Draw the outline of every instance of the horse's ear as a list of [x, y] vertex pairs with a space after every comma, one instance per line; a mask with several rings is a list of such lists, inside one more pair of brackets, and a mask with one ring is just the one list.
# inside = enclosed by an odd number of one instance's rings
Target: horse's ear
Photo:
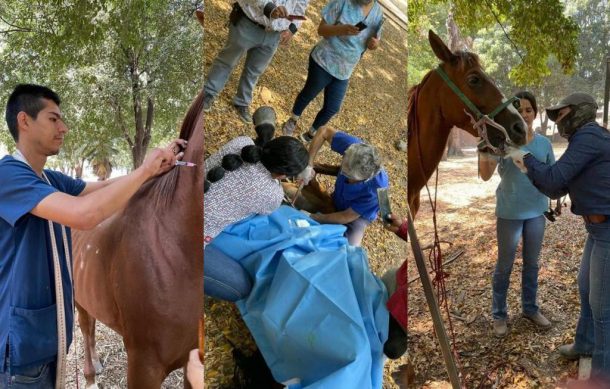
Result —
[[204, 11], [201, 9], [197, 9], [195, 13], [198, 20], [202, 27], [204, 26]]
[[438, 58], [442, 61], [446, 63], [451, 63], [456, 57], [451, 51], [445, 44], [438, 35], [437, 35], [431, 30], [429, 30], [429, 42], [433, 51]]

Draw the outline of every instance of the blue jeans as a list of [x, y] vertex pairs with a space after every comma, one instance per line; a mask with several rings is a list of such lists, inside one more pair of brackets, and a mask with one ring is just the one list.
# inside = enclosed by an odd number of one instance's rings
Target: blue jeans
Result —
[[513, 220], [497, 218], [498, 258], [493, 276], [492, 287], [493, 292], [492, 301], [492, 312], [494, 319], [507, 319], [507, 307], [506, 300], [513, 265], [519, 240], [523, 237], [522, 305], [523, 313], [530, 315], [537, 313], [539, 308], [536, 303], [536, 298], [538, 283], [538, 274], [539, 268], [538, 261], [544, 235], [545, 219], [542, 215], [535, 218], [523, 220]]
[[4, 373], [0, 373], [0, 388], [5, 389], [54, 389], [56, 376], [56, 363], [55, 361], [40, 365], [28, 367], [28, 368], [10, 368], [10, 354], [7, 347], [7, 355], [5, 360]]
[[229, 76], [241, 58], [246, 54], [246, 58], [237, 92], [233, 100], [234, 104], [240, 106], [249, 106], [252, 100], [252, 92], [261, 74], [266, 70], [274, 55], [279, 44], [280, 33], [275, 31], [266, 31], [257, 26], [245, 17], [242, 17], [236, 25], [229, 23], [229, 35], [225, 45], [212, 64], [204, 86], [204, 92], [215, 97], [223, 90]]
[[[578, 279], [581, 308], [579, 319], [576, 330], [575, 343], [575, 350], [582, 353], [592, 354], [592, 376], [602, 378], [606, 380], [610, 379], [610, 237], [610, 233], [600, 236], [599, 234], [590, 233], [587, 239], [583, 253]], [[607, 230], [610, 232], [610, 225]]]
[[345, 235], [348, 240], [348, 242], [351, 246], [360, 247], [362, 239], [363, 239], [366, 228], [370, 223], [369, 221], [361, 217], [347, 224], [346, 225], [347, 229]]
[[252, 283], [249, 275], [243, 267], [236, 261], [226, 255], [214, 247], [208, 245], [204, 250], [204, 294], [212, 297], [223, 300], [234, 302], [242, 299], [248, 296], [252, 288]]
[[319, 111], [312, 125], [313, 129], [316, 131], [322, 126], [326, 124], [340, 109], [348, 86], [349, 80], [340, 80], [334, 77], [316, 63], [310, 54], [307, 80], [303, 88], [296, 98], [292, 111], [293, 115], [300, 116], [311, 101], [324, 89], [324, 100], [322, 109]]

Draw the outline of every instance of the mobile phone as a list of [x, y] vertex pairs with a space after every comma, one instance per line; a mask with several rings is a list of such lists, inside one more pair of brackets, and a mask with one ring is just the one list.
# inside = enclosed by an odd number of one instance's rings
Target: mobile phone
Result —
[[388, 217], [392, 213], [391, 211], [388, 193], [388, 188], [378, 188], [377, 193], [378, 201], [380, 209], [380, 214], [384, 223], [390, 223], [392, 219]]
[[290, 21], [297, 20], [299, 20], [304, 21], [308, 19], [303, 15], [289, 15], [285, 18], [288, 19]]
[[359, 23], [354, 26], [360, 30], [358, 31], [361, 31], [365, 29], [366, 27], [367, 29], [367, 25], [361, 21]]

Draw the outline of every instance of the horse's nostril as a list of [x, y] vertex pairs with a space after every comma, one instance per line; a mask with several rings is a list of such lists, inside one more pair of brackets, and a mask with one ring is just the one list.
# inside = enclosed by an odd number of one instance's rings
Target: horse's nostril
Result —
[[520, 121], [516, 122], [515, 122], [512, 127], [513, 133], [521, 135], [524, 135], [525, 133], [525, 128], [524, 124]]

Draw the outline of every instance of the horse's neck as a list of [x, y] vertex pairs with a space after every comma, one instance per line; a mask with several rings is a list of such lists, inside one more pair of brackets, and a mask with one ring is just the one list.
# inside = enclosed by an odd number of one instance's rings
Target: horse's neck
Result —
[[[452, 125], [442, 118], [440, 108], [434, 106], [435, 110], [425, 109], [428, 107], [418, 106], [417, 119], [417, 133], [413, 141], [413, 151], [418, 157], [417, 165], [421, 165], [426, 181], [430, 178], [432, 174], [436, 169], [443, 155]], [[416, 172], [418, 175], [422, 172]]]

